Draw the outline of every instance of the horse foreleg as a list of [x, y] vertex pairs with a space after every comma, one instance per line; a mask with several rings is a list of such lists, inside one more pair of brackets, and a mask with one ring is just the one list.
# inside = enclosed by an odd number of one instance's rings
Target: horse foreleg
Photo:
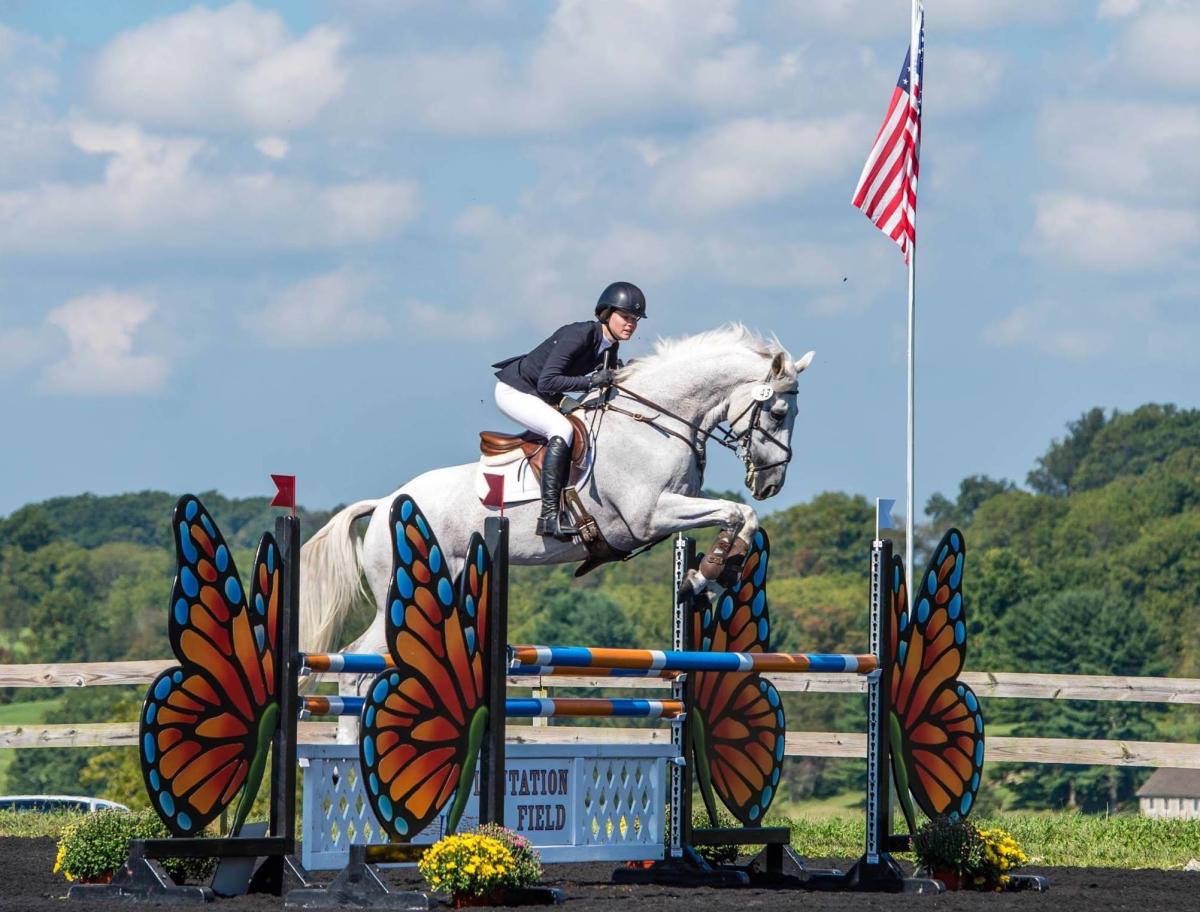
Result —
[[756, 512], [751, 507], [737, 502], [690, 496], [665, 491], [659, 498], [651, 520], [656, 530], [649, 540], [676, 532], [720, 524], [721, 529], [697, 570], [689, 570], [685, 584], [690, 586], [694, 592], [718, 588], [717, 581], [728, 564], [748, 553], [750, 542], [759, 525]]

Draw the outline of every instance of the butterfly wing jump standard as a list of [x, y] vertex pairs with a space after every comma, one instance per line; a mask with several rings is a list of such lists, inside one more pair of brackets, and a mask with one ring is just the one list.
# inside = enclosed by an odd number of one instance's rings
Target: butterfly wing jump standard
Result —
[[395, 668], [379, 675], [368, 689], [363, 708], [360, 754], [367, 795], [378, 819], [394, 839], [407, 841], [433, 821], [452, 798], [445, 831], [452, 832], [460, 820], [468, 798], [488, 720], [484, 645], [488, 622], [491, 561], [482, 538], [477, 533], [470, 539], [463, 570], [453, 584], [445, 556], [425, 518], [413, 498], [400, 494], [393, 503], [389, 519], [393, 544], [393, 572], [387, 600], [386, 639]]
[[903, 562], [896, 556], [891, 565], [893, 598], [892, 649], [895, 664], [892, 677], [890, 725], [893, 769], [901, 803], [911, 831], [916, 827], [911, 797], [927, 816], [965, 817], [971, 809], [980, 785], [984, 753], [984, 723], [978, 699], [967, 685], [957, 680], [965, 659], [966, 621], [962, 595], [965, 548], [962, 533], [953, 528], [944, 535], [918, 585], [909, 612]]
[[[760, 825], [778, 788], [784, 751], [786, 725], [781, 700], [773, 684], [756, 672], [697, 672], [692, 674], [695, 688], [693, 743], [697, 780], [713, 826], [718, 825], [714, 793], [744, 826]], [[769, 652], [769, 615], [765, 588], [770, 546], [765, 532], [758, 530], [734, 586], [721, 593], [714, 606], [705, 599], [703, 607], [693, 614], [693, 641], [702, 651]]]
[[178, 570], [171, 597], [168, 629], [172, 649], [180, 664], [164, 671], [151, 683], [140, 720], [139, 743], [143, 775], [152, 802], [173, 835], [197, 835], [226, 808], [241, 791], [231, 831], [236, 836], [246, 819], [263, 778], [271, 740], [278, 724], [277, 680], [278, 654], [276, 646], [283, 576], [279, 548], [270, 533], [262, 536], [254, 563], [251, 597], [248, 602], [230, 550], [210, 514], [198, 499], [189, 495], [180, 499], [174, 511], [173, 526]]

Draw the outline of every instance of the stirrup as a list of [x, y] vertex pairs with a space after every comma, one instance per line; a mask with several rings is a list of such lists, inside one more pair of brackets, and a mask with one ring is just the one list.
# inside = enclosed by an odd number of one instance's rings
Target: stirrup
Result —
[[539, 536], [550, 537], [567, 542], [579, 534], [579, 530], [571, 525], [563, 523], [561, 514], [556, 514], [552, 516], [540, 516], [537, 521], [536, 532]]

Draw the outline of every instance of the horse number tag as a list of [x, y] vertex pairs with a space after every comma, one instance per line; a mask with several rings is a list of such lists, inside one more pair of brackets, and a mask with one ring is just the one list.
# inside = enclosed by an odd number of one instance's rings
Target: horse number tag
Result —
[[752, 395], [755, 401], [764, 402], [770, 400], [775, 394], [774, 388], [769, 384], [762, 384], [754, 388]]

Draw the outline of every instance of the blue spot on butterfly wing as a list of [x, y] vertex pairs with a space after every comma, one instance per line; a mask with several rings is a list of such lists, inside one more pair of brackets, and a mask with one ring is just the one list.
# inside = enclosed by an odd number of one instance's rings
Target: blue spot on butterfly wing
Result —
[[269, 573], [274, 573], [275, 555], [275, 550], [274, 546], [268, 546], [266, 558], [267, 569]]
[[214, 525], [207, 513], [205, 513], [200, 516], [201, 523], [211, 538], [215, 540], [219, 536]]
[[159, 792], [158, 797], [160, 806], [165, 814], [169, 817], [174, 817], [175, 811], [174, 801], [171, 795], [167, 792]]
[[189, 614], [189, 607], [187, 601], [181, 598], [176, 601], [174, 607], [174, 617], [177, 623], [182, 625], [187, 623]]
[[415, 517], [415, 522], [423, 538], [428, 541], [431, 537], [431, 534], [423, 516], [419, 514]]
[[183, 676], [182, 669], [176, 669], [172, 675], [172, 679], [176, 684], [181, 683]]
[[146, 703], [144, 715], [146, 724], [152, 723], [156, 715], [157, 708], [157, 704], [153, 702]]
[[378, 795], [379, 791], [379, 781], [377, 776], [373, 771], [369, 777], [368, 784], [372, 793]]
[[377, 680], [372, 690], [372, 699], [381, 703], [386, 698], [388, 690], [389, 680], [385, 678]]
[[760, 803], [763, 808], [768, 807], [773, 797], [773, 788], [770, 786], [766, 786], [763, 790]]
[[257, 593], [255, 596], [255, 601], [254, 605], [256, 613], [260, 615], [265, 615], [265, 604], [261, 593]]
[[464, 604], [464, 609], [469, 617], [474, 618], [476, 611], [476, 602], [473, 596], [468, 595], [465, 599]]
[[756, 804], [755, 806], [751, 807], [748, 815], [751, 820], [757, 820], [759, 815], [759, 808]]
[[762, 614], [766, 607], [766, 596], [765, 591], [759, 590], [756, 594], [751, 605], [751, 610], [754, 617], [758, 617]]
[[952, 588], [959, 588], [961, 582], [963, 570], [963, 553], [958, 553], [955, 559], [955, 567], [950, 576], [948, 582]]
[[148, 732], [144, 734], [142, 746], [143, 750], [143, 756], [148, 763], [153, 763], [156, 758], [156, 748], [152, 733]]
[[983, 762], [984, 754], [984, 744], [982, 740], [977, 742], [975, 747], [974, 758], [974, 764], [981, 767]]
[[261, 625], [254, 625], [254, 631], [256, 642], [260, 650], [264, 647], [265, 641], [265, 628]]
[[908, 642], [900, 642], [898, 648], [898, 663], [903, 665], [907, 654]]
[[181, 587], [185, 593], [190, 598], [195, 598], [199, 591], [199, 581], [189, 567], [182, 567], [179, 572], [179, 579]]
[[406, 497], [402, 504], [400, 512], [401, 520], [407, 522], [413, 514], [414, 510], [414, 502]]
[[429, 560], [429, 565], [432, 572], [437, 573], [441, 571], [442, 563], [442, 555], [439, 547], [435, 545], [430, 549]]
[[403, 626], [404, 620], [404, 604], [399, 600], [394, 600], [391, 605], [390, 610], [390, 616], [392, 623], [395, 627], [399, 627]]
[[161, 780], [157, 770], [151, 770], [148, 777], [150, 784], [153, 789], [158, 790], [161, 786]]
[[917, 606], [917, 622], [922, 624], [926, 623], [930, 615], [931, 607], [928, 599], [922, 597]]
[[963, 795], [960, 802], [960, 810], [963, 817], [967, 816], [973, 803], [973, 794], [968, 793]]
[[956, 592], [947, 605], [947, 611], [948, 615], [951, 620], [957, 620], [962, 609], [962, 598], [961, 593]]
[[185, 518], [189, 521], [193, 520], [195, 517], [199, 507], [198, 501], [193, 498], [189, 498], [185, 507]]
[[[375, 762], [375, 740], [373, 736], [368, 735], [362, 739], [363, 758], [368, 765], [373, 765]], [[376, 777], [372, 773], [372, 781]]]
[[373, 726], [376, 714], [376, 710], [374, 706], [368, 705], [364, 717], [364, 725], [368, 727]]
[[778, 693], [772, 686], [766, 693], [767, 698], [769, 703], [772, 708], [778, 707], [780, 702], [780, 698]]
[[404, 530], [405, 527], [398, 523], [395, 525], [395, 532], [394, 537], [397, 553], [401, 560], [407, 565], [411, 565], [413, 558], [413, 553], [411, 547], [408, 542]]
[[468, 651], [472, 656], [475, 652], [476, 646], [476, 632], [474, 627], [469, 627], [464, 630], [464, 634]]
[[400, 595], [406, 599], [411, 599], [415, 591], [415, 587], [412, 578], [404, 568], [397, 567], [395, 577], [397, 589]]
[[767, 644], [769, 637], [769, 625], [766, 619], [764, 618], [758, 622], [758, 639], [765, 645]]
[[764, 585], [767, 569], [767, 556], [764, 554], [760, 560], [752, 579], [754, 586], [760, 588]]
[[955, 644], [961, 646], [965, 641], [965, 626], [962, 621], [957, 621], [954, 626], [954, 634]]
[[454, 602], [454, 596], [453, 589], [448, 579], [443, 577], [438, 581], [437, 592], [438, 600], [446, 607], [450, 607]]
[[728, 621], [732, 615], [733, 605], [733, 598], [728, 594], [724, 594], [720, 600], [718, 608], [720, 615], [721, 621]]
[[180, 545], [185, 557], [189, 563], [195, 563], [199, 556], [199, 554], [190, 536], [188, 524], [185, 522], [180, 522], [178, 526], [178, 536]]
[[177, 823], [182, 830], [190, 831], [192, 827], [192, 823], [189, 815], [182, 811], [177, 815]]
[[154, 689], [154, 697], [159, 700], [164, 700], [170, 692], [171, 688], [171, 679], [164, 677], [158, 681]]
[[229, 554], [228, 550], [224, 544], [217, 547], [215, 554], [215, 562], [218, 570], [223, 573], [227, 570], [229, 563]]
[[226, 580], [225, 587], [225, 594], [227, 599], [235, 605], [241, 603], [243, 596], [240, 582], [234, 577], [230, 577]]

